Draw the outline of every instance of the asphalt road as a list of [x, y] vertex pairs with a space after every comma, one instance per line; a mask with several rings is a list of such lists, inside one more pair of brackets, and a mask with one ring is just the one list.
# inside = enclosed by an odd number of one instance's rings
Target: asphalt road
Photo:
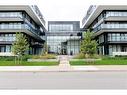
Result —
[[0, 89], [127, 89], [127, 72], [120, 72], [116, 71], [118, 72], [0, 72]]

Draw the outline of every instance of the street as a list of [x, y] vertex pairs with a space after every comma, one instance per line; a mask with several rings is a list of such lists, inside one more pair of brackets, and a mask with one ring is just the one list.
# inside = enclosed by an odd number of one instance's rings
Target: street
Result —
[[127, 89], [127, 72], [121, 71], [112, 72], [0, 72], [0, 89]]

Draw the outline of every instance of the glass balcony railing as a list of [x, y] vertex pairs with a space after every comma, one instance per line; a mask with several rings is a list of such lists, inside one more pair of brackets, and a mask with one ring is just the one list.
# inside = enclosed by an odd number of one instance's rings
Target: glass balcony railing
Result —
[[0, 18], [11, 18], [18, 17], [22, 18], [23, 16], [22, 17], [22, 12], [0, 12]]
[[9, 24], [1, 24], [0, 26], [0, 30], [9, 30], [7, 29], [11, 30], [22, 29], [26, 29], [30, 31], [35, 34], [39, 35], [40, 31], [41, 32], [39, 29], [35, 29], [29, 25], [27, 24], [11, 24], [13, 25]]
[[[37, 28], [34, 26], [36, 25], [30, 22], [32, 21], [29, 16], [25, 17], [24, 17], [22, 12], [0, 12], [0, 18], [19, 18], [19, 17], [24, 20], [25, 20], [26, 23], [30, 24], [32, 28]], [[25, 15], [26, 15], [26, 14], [25, 13]]]
[[102, 30], [105, 29], [109, 29], [107, 30], [112, 29], [127, 29], [127, 24], [102, 24], [97, 27], [92, 30], [96, 32], [102, 29]]
[[11, 42], [15, 41], [16, 37], [0, 37], [0, 42]]
[[112, 12], [108, 11], [110, 12], [106, 12], [106, 18], [111, 16], [122, 17], [126, 17], [127, 16], [127, 12]]
[[[125, 17], [127, 17], [127, 12], [121, 12], [117, 11], [119, 12], [111, 11], [107, 11], [104, 18], [103, 16], [99, 21], [98, 19], [98, 23], [93, 26], [95, 27], [101, 23], [99, 22], [103, 22], [103, 20], [109, 17], [122, 17], [120, 18]], [[126, 26], [125, 27], [127, 26], [124, 24], [120, 24], [120, 27], [119, 26], [119, 24], [116, 24], [112, 25], [104, 25], [104, 27], [112, 27], [110, 28], [115, 27], [122, 28], [122, 27]]]
[[81, 39], [81, 36], [71, 36], [70, 35], [69, 40], [72, 40]]

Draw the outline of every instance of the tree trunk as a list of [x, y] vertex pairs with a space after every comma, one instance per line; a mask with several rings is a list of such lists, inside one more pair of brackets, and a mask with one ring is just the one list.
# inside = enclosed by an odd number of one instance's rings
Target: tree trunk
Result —
[[22, 56], [21, 54], [20, 61], [20, 66], [22, 63]]
[[85, 56], [87, 58], [89, 58], [89, 54], [86, 53]]
[[18, 66], [20, 63], [19, 54], [18, 57]]
[[18, 56], [15, 56], [15, 65], [16, 63], [16, 57]]

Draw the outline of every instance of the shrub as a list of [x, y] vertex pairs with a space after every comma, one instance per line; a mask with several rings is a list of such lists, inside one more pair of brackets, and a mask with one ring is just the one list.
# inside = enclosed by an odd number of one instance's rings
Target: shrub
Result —
[[45, 54], [43, 55], [36, 55], [31, 58], [35, 59], [56, 59], [56, 55], [54, 54]]
[[73, 58], [75, 59], [84, 59], [91, 58], [96, 59], [101, 58], [101, 56], [96, 54], [91, 55], [88, 57], [87, 57], [82, 53], [80, 53]]
[[[0, 61], [14, 61], [15, 60], [15, 56], [0, 56]], [[27, 61], [27, 59], [32, 58], [32, 55], [27, 55], [23, 56], [22, 60], [25, 61]]]
[[82, 53], [77, 54], [74, 58], [75, 59], [84, 59], [85, 57], [86, 56]]
[[113, 57], [107, 56], [103, 56], [102, 59], [105, 60], [121, 60], [121, 59], [125, 60], [126, 59], [127, 61], [127, 56], [119, 56]]
[[41, 57], [37, 55], [35, 55], [31, 57], [33, 58], [31, 59], [39, 59]]
[[102, 58], [102, 56], [97, 54], [94, 54], [90, 56], [90, 58], [97, 59]]
[[0, 61], [12, 61], [16, 58], [14, 56], [0, 56]]
[[22, 59], [24, 61], [28, 61], [26, 60], [32, 58], [33, 55], [24, 55]]

